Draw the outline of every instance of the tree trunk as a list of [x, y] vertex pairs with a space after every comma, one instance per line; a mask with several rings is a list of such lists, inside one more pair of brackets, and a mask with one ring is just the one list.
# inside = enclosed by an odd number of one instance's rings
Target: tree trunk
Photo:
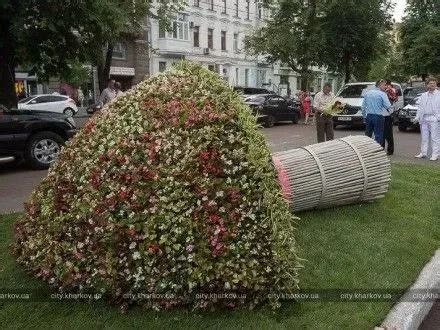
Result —
[[0, 31], [3, 31], [2, 43], [0, 41], [0, 79], [1, 83], [0, 90], [0, 103], [9, 108], [17, 106], [17, 96], [15, 90], [15, 69], [16, 65], [15, 58], [15, 48], [14, 39], [11, 34], [12, 22], [7, 15], [0, 15]]
[[110, 76], [110, 70], [113, 53], [114, 46], [112, 44], [108, 44], [106, 52], [105, 57], [104, 63], [100, 64], [97, 66], [98, 76], [99, 89], [101, 93], [107, 86], [107, 83]]
[[350, 59], [350, 55], [349, 53], [345, 53], [344, 56], [344, 67], [345, 83], [349, 83], [351, 76]]

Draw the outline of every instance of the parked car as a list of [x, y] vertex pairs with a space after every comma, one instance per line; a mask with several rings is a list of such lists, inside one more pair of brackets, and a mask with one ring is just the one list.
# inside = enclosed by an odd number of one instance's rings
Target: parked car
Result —
[[245, 99], [245, 103], [254, 111], [255, 115], [261, 117], [265, 127], [273, 127], [275, 123], [283, 121], [289, 121], [297, 125], [300, 115], [299, 108], [295, 106], [290, 103], [284, 98], [276, 94], [261, 94], [257, 95], [250, 96]]
[[79, 112], [74, 100], [69, 97], [64, 95], [54, 94], [42, 94], [28, 97], [19, 101], [18, 104], [18, 109], [36, 110], [43, 111], [60, 113], [72, 116]]
[[[341, 99], [346, 105], [342, 113], [333, 116], [334, 127], [341, 125], [354, 127], [355, 126], [364, 126], [361, 107], [365, 93], [375, 88], [375, 82], [358, 82], [354, 83], [349, 83], [343, 86], [337, 94], [336, 96]], [[393, 82], [392, 85], [396, 90], [399, 99], [393, 105], [395, 110], [393, 116], [397, 117], [398, 109], [403, 108], [403, 98], [401, 85]]]
[[237, 86], [232, 89], [240, 94], [245, 98], [246, 98], [251, 95], [268, 94], [274, 94], [273, 92], [268, 90], [264, 88], [244, 87], [241, 87]]
[[406, 106], [408, 104], [415, 98], [421, 94], [426, 91], [426, 87], [422, 86], [418, 86], [420, 87], [408, 87], [404, 90], [403, 94], [404, 98], [404, 106]]
[[15, 109], [8, 109], [0, 104], [0, 163], [11, 162], [15, 160], [24, 159], [33, 169], [46, 169], [56, 160], [61, 149], [65, 142], [74, 135], [77, 131], [75, 123], [72, 117], [62, 114], [37, 110]]
[[419, 108], [418, 104], [419, 100], [419, 97], [415, 97], [402, 109], [400, 111], [398, 117], [398, 127], [399, 131], [404, 132], [409, 128], [419, 128], [419, 124], [414, 122], [417, 112]]

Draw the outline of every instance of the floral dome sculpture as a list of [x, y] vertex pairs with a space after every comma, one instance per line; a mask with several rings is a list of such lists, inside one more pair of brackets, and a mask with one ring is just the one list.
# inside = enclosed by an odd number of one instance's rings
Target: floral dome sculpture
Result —
[[84, 127], [65, 147], [45, 178], [28, 199], [25, 215], [16, 223], [14, 250], [17, 260], [30, 272], [63, 292], [98, 292], [113, 302], [123, 305], [138, 304], [151, 308], [168, 308], [185, 306], [193, 308], [251, 306], [266, 301], [279, 305], [275, 293], [291, 293], [297, 289], [298, 259], [296, 255], [294, 217], [282, 195], [275, 168], [271, 160], [271, 154], [251, 112], [241, 99], [218, 75], [195, 64], [181, 62], [165, 72], [142, 82], [104, 107], [102, 111], [93, 116]]

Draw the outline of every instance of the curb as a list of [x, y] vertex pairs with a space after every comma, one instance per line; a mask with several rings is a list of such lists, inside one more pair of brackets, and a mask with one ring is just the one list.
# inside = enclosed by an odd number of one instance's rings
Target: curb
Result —
[[411, 330], [417, 330], [430, 311], [435, 302], [433, 299], [418, 301], [414, 301], [411, 292], [413, 290], [429, 292], [431, 290], [439, 290], [440, 286], [440, 249], [438, 249], [428, 264], [426, 264], [416, 281], [400, 300], [392, 309], [380, 327], [376, 327], [376, 329]]

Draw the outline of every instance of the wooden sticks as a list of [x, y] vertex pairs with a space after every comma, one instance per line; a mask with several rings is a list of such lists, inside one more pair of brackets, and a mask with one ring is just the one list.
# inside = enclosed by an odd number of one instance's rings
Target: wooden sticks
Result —
[[279, 174], [283, 173], [283, 192], [288, 191], [285, 195], [295, 212], [308, 209], [329, 207], [339, 205], [361, 202], [369, 202], [383, 197], [388, 189], [391, 173], [389, 160], [381, 147], [373, 140], [365, 136], [350, 136], [344, 138], [277, 153], [273, 157]]

